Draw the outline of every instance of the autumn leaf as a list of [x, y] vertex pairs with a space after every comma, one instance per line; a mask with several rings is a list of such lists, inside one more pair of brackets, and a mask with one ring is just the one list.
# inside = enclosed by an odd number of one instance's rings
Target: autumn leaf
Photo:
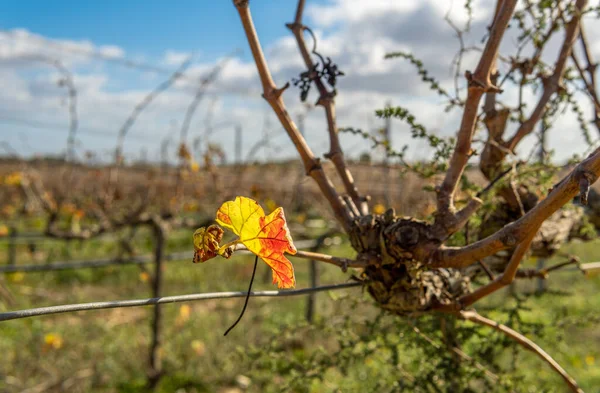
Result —
[[[233, 243], [241, 242], [247, 249], [258, 256], [271, 267], [273, 274], [273, 283], [277, 284], [279, 288], [292, 288], [296, 285], [293, 267], [290, 261], [285, 257], [284, 253], [295, 254], [297, 250], [293, 244], [282, 208], [280, 206], [267, 216], [259, 204], [250, 198], [242, 197], [237, 197], [234, 201], [225, 202], [218, 210], [216, 219], [217, 223], [233, 231], [240, 238]], [[225, 244], [221, 249], [227, 248]]]
[[213, 258], [219, 254], [220, 244], [224, 232], [222, 228], [217, 225], [211, 225], [207, 228], [204, 227], [197, 229], [193, 235], [193, 240], [195, 251], [193, 259], [193, 263], [204, 262]]

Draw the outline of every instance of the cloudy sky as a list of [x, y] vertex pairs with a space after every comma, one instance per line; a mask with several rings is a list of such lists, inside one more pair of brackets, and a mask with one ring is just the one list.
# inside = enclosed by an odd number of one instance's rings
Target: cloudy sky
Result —
[[[115, 147], [118, 131], [137, 104], [187, 59], [193, 61], [182, 77], [169, 89], [156, 98], [140, 115], [126, 138], [125, 150], [127, 158], [136, 159], [144, 152], [149, 159], [158, 159], [161, 144], [165, 144], [172, 158], [186, 111], [196, 92], [199, 82], [218, 64], [228, 59], [218, 77], [204, 96], [191, 123], [188, 142], [196, 141], [199, 150], [209, 142], [221, 142], [230, 160], [234, 159], [234, 126], [241, 125], [243, 135], [243, 157], [268, 133], [271, 145], [256, 151], [256, 159], [282, 159], [296, 156], [293, 147], [260, 95], [260, 85], [236, 11], [230, 1], [211, 1], [185, 0], [170, 3], [158, 0], [86, 2], [70, 0], [13, 0], [4, 5], [0, 18], [0, 141], [0, 154], [10, 147], [25, 156], [40, 153], [61, 153], [65, 151], [69, 122], [67, 89], [60, 85], [62, 74], [52, 63], [58, 61], [72, 73], [77, 93], [78, 135], [78, 155], [90, 149], [106, 160]], [[455, 24], [462, 27], [467, 20], [461, 1], [333, 0], [306, 1], [305, 23], [312, 28], [318, 38], [318, 51], [333, 59], [346, 74], [339, 82], [337, 103], [338, 125], [374, 130], [383, 124], [373, 113], [388, 102], [409, 108], [430, 131], [442, 136], [455, 134], [460, 118], [460, 112], [445, 113], [443, 100], [420, 83], [414, 68], [402, 60], [384, 60], [384, 54], [394, 51], [413, 52], [449, 92], [454, 90], [452, 61], [460, 46], [453, 30], [443, 19], [447, 13]], [[297, 76], [303, 67], [293, 38], [284, 25], [295, 17], [295, 1], [251, 0], [251, 7], [255, 23], [276, 82], [279, 86]], [[291, 87], [283, 96], [293, 117], [306, 114], [305, 133], [314, 152], [322, 155], [327, 149], [327, 132], [322, 110], [308, 108], [299, 101], [297, 88]], [[557, 120], [548, 140], [559, 160], [587, 150], [570, 111]], [[480, 46], [495, 3], [487, 1], [474, 1], [472, 27], [465, 38], [466, 46]], [[392, 144], [398, 149], [411, 141], [408, 128], [399, 121], [392, 124]], [[600, 58], [600, 23], [590, 20], [585, 24], [595, 58]], [[348, 155], [354, 157], [369, 149], [359, 138], [343, 135], [342, 142]], [[425, 158], [429, 152], [423, 142], [415, 142], [409, 151], [408, 158]], [[545, 55], [549, 62], [556, 56], [562, 34], [551, 42]], [[516, 46], [514, 35], [508, 34], [502, 45], [502, 51], [512, 55]], [[478, 57], [475, 51], [464, 58], [463, 69], [473, 69]], [[536, 141], [530, 137], [520, 148], [524, 155]], [[590, 103], [582, 101], [582, 109], [591, 117]], [[506, 91], [504, 99], [509, 101], [516, 92]], [[307, 102], [314, 102], [317, 96], [311, 95]]]

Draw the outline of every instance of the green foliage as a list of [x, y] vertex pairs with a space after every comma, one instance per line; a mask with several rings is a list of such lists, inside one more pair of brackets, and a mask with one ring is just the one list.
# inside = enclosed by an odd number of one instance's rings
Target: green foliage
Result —
[[[250, 348], [239, 348], [239, 357], [254, 368], [253, 376], [261, 392], [354, 392], [365, 391], [390, 392], [501, 392], [524, 391], [542, 392], [553, 391], [561, 381], [544, 365], [510, 338], [491, 329], [443, 315], [430, 315], [417, 318], [402, 318], [385, 313], [358, 315], [351, 310], [362, 310], [370, 300], [345, 297], [338, 300], [345, 312], [333, 319], [320, 319], [312, 325], [302, 322], [290, 323], [267, 332], [264, 340]], [[560, 328], [530, 317], [536, 312], [540, 300], [536, 292], [502, 295], [503, 307], [494, 307], [493, 318], [526, 335], [549, 341], [558, 339]], [[563, 309], [549, 318], [563, 321], [561, 326], [579, 326], [580, 317], [569, 317], [569, 313]], [[543, 373], [547, 379], [532, 383], [532, 377]], [[567, 296], [563, 292], [547, 293], [548, 297]], [[593, 326], [593, 317], [585, 319], [585, 326]], [[278, 387], [273, 387], [273, 374], [278, 376]]]

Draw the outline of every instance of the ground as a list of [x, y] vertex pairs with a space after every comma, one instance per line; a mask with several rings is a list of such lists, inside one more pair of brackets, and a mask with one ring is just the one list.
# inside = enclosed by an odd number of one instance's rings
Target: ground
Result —
[[[386, 316], [367, 342], [357, 342], [367, 323], [379, 314], [370, 297], [357, 288], [326, 294], [318, 294], [316, 327], [305, 326], [306, 297], [251, 299], [248, 310], [239, 325], [225, 338], [223, 333], [239, 314], [243, 300], [221, 300], [165, 305], [163, 361], [167, 373], [158, 388], [158, 392], [280, 392], [283, 386], [294, 386], [294, 367], [304, 367], [309, 356], [323, 349], [331, 352], [332, 335], [345, 331], [353, 332], [348, 338], [357, 353], [346, 375], [333, 363], [322, 382], [315, 378], [306, 392], [362, 392], [401, 379], [403, 372], [416, 373], [412, 359], [419, 354], [403, 337], [394, 337], [394, 324], [404, 323], [400, 317]], [[28, 391], [121, 392], [144, 391], [150, 326], [150, 307], [74, 313], [0, 322], [0, 392]], [[600, 334], [597, 328], [597, 311], [600, 307], [600, 277], [586, 278], [578, 271], [556, 273], [548, 279], [549, 292], [543, 296], [529, 296], [526, 305], [531, 309], [523, 314], [523, 320], [549, 326], [535, 340], [574, 376], [586, 392], [594, 392], [600, 384]], [[148, 297], [150, 292], [146, 276], [136, 265], [99, 269], [6, 275], [5, 284], [15, 298], [15, 304], [0, 303], [1, 311], [57, 304]], [[165, 295], [215, 291], [246, 290], [252, 269], [252, 259], [238, 254], [229, 260], [218, 259], [197, 265], [191, 263], [191, 232], [179, 231], [170, 235], [169, 250], [190, 250], [190, 259], [168, 263], [165, 270]], [[523, 351], [516, 369], [529, 382], [530, 392], [561, 391], [563, 382], [538, 358]], [[40, 247], [42, 254], [54, 249], [52, 259], [64, 259], [68, 249], [73, 260], [114, 254], [115, 243], [106, 238], [77, 245], [51, 241]], [[598, 260], [600, 241], [569, 244], [563, 251], [579, 255], [583, 263]], [[322, 265], [321, 283], [344, 283], [352, 272], [345, 274], [335, 267]], [[486, 310], [505, 302], [507, 291], [501, 291], [478, 307], [482, 314], [494, 317], [499, 313]], [[294, 259], [299, 287], [308, 287], [308, 261]], [[273, 289], [266, 271], [266, 265], [259, 265], [255, 289]], [[513, 289], [522, 294], [532, 293], [537, 283], [520, 281]], [[379, 345], [377, 336], [390, 337], [381, 351], [361, 352], [359, 348]], [[351, 256], [352, 252], [348, 244], [326, 250], [335, 255]], [[138, 248], [149, 250], [149, 242], [144, 233], [139, 233]], [[390, 367], [390, 346], [398, 352], [398, 365]], [[19, 264], [31, 257], [20, 247]], [[6, 242], [1, 242], [0, 255], [6, 255]]]

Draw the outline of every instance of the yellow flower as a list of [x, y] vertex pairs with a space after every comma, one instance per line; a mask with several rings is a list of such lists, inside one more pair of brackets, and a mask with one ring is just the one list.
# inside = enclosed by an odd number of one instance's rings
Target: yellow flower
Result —
[[379, 215], [385, 214], [386, 208], [383, 204], [379, 203], [374, 206], [373, 207], [373, 213]]
[[59, 349], [61, 348], [63, 344], [63, 340], [61, 336], [59, 334], [55, 333], [49, 333], [44, 336], [44, 347], [46, 350], [51, 349]]
[[595, 362], [595, 359], [593, 355], [587, 355], [585, 358], [585, 363], [589, 366], [593, 366]]
[[198, 356], [203, 356], [206, 350], [206, 347], [203, 341], [199, 340], [194, 340], [192, 341], [191, 341], [190, 345], [192, 349], [197, 355]]

